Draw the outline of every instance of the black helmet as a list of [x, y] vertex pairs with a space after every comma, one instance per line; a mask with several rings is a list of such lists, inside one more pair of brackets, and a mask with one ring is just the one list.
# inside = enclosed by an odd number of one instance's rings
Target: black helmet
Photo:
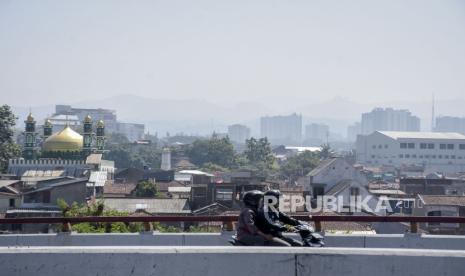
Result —
[[274, 189], [276, 190], [269, 190], [264, 193], [264, 196], [274, 196], [278, 198], [283, 194], [279, 191], [281, 190]]
[[280, 206], [279, 205], [279, 199], [282, 194], [279, 190], [269, 190], [264, 193], [265, 200], [267, 200], [269, 201], [264, 204], [272, 204], [276, 203], [277, 204], [276, 207]]
[[263, 192], [262, 192], [258, 190], [253, 190], [245, 193], [243, 197], [243, 201], [246, 206], [255, 207], [256, 209], [259, 205], [260, 201], [263, 197]]

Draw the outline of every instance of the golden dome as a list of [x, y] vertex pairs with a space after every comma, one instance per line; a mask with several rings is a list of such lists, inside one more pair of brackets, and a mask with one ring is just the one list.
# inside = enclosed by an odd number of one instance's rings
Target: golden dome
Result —
[[50, 120], [51, 119], [46, 119], [45, 123], [43, 124], [46, 126], [52, 126], [52, 124]]
[[84, 118], [84, 122], [87, 123], [93, 122], [92, 121], [92, 119], [90, 115], [89, 114]]
[[104, 127], [104, 123], [103, 120], [99, 120], [97, 123], [97, 127]]
[[29, 122], [33, 122], [34, 120], [34, 116], [33, 118], [31, 111], [27, 117], [27, 121]]
[[83, 144], [83, 137], [78, 133], [73, 130], [67, 125], [62, 131], [55, 133], [45, 140], [43, 144], [42, 150], [46, 152], [65, 152], [78, 151], [82, 150]]

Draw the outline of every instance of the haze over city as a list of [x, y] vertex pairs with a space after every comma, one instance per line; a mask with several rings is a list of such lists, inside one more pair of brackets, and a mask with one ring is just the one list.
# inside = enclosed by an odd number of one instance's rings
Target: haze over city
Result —
[[[431, 117], [431, 93], [437, 98], [437, 114], [463, 116], [465, 82], [464, 75], [465, 58], [462, 53], [465, 46], [465, 3], [461, 1], [351, 1], [344, 2], [320, 1], [294, 1], [290, 3], [275, 1], [168, 1], [138, 1], [137, 6], [125, 1], [73, 2], [47, 1], [33, 2], [1, 1], [0, 6], [0, 101], [18, 108], [22, 117], [30, 107], [45, 116], [53, 112], [53, 104], [66, 104], [115, 108], [123, 119], [147, 121], [164, 120], [204, 120], [208, 122], [217, 119], [230, 123], [232, 118], [247, 122], [260, 116], [298, 112], [310, 118], [342, 120], [341, 127], [359, 119], [360, 113], [369, 111], [376, 106], [406, 108], [426, 121]], [[120, 108], [132, 96], [135, 102], [147, 102], [147, 98], [157, 100], [161, 106], [172, 103], [170, 115], [154, 110], [142, 119], [133, 109]], [[225, 116], [212, 117], [189, 106], [190, 102], [225, 110]], [[233, 117], [237, 106], [245, 107], [244, 113]], [[428, 128], [429, 122], [424, 121], [421, 128]], [[178, 111], [176, 104], [184, 107]]]

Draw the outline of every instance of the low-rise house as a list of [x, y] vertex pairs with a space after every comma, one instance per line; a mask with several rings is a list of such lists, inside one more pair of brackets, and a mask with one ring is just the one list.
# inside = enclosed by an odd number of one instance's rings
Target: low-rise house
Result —
[[336, 185], [345, 180], [350, 180], [358, 182], [364, 186], [368, 186], [368, 181], [364, 175], [358, 170], [357, 170], [344, 159], [339, 157], [333, 157], [323, 161], [307, 175], [307, 181], [304, 187], [306, 194], [311, 194], [313, 198], [326, 194], [329, 191]]
[[[416, 200], [417, 198], [413, 211], [413, 215], [418, 216], [465, 216], [465, 196], [428, 195], [422, 195], [418, 194]], [[419, 226], [431, 233], [438, 234], [459, 234], [461, 235], [465, 234], [465, 225], [453, 223], [424, 223]]]
[[425, 195], [465, 195], [465, 179], [444, 177], [444, 176], [437, 174], [430, 174], [425, 177], [416, 177], [400, 178], [400, 189], [407, 194], [414, 195], [420, 194]]
[[104, 204], [105, 208], [118, 211], [130, 213], [134, 213], [139, 210], [143, 210], [147, 213], [154, 215], [187, 215], [191, 214], [191, 209], [189, 205], [189, 200], [181, 198], [175, 199], [142, 198], [104, 198]]
[[65, 179], [57, 183], [44, 183], [38, 184], [36, 188], [22, 194], [22, 202], [21, 207], [26, 208], [57, 206], [57, 199], [64, 199], [68, 204], [72, 204], [73, 202], [82, 203], [86, 203], [87, 188], [88, 178], [74, 178], [72, 179]]

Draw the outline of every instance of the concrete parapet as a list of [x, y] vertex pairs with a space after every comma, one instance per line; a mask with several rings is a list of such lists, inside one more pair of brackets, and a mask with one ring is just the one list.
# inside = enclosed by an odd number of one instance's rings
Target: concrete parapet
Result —
[[[83, 234], [71, 233], [49, 234], [14, 234], [0, 235], [0, 246], [114, 246], [137, 246], [139, 245], [150, 246], [222, 246], [229, 245], [228, 241], [234, 233], [233, 232], [211, 233], [169, 233], [145, 232], [143, 233], [115, 233]], [[383, 248], [402, 248], [425, 249], [465, 250], [465, 236], [451, 235], [388, 234], [366, 235], [328, 234], [325, 237], [325, 243], [327, 247]], [[294, 234], [289, 234], [289, 236], [299, 239], [298, 235]]]
[[465, 268], [465, 251], [438, 250], [398, 249], [336, 248], [292, 248], [248, 247], [186, 247], [172, 246], [168, 247], [136, 246], [125, 247], [121, 246], [103, 247], [71, 247], [24, 247], [0, 248], [0, 265], [2, 275], [115, 275], [200, 275], [204, 276], [217, 275], [227, 276], [232, 275], [264, 275], [269, 276], [280, 275], [314, 275], [341, 275], [348, 276], [375, 275], [379, 276], [390, 275], [462, 275]]

